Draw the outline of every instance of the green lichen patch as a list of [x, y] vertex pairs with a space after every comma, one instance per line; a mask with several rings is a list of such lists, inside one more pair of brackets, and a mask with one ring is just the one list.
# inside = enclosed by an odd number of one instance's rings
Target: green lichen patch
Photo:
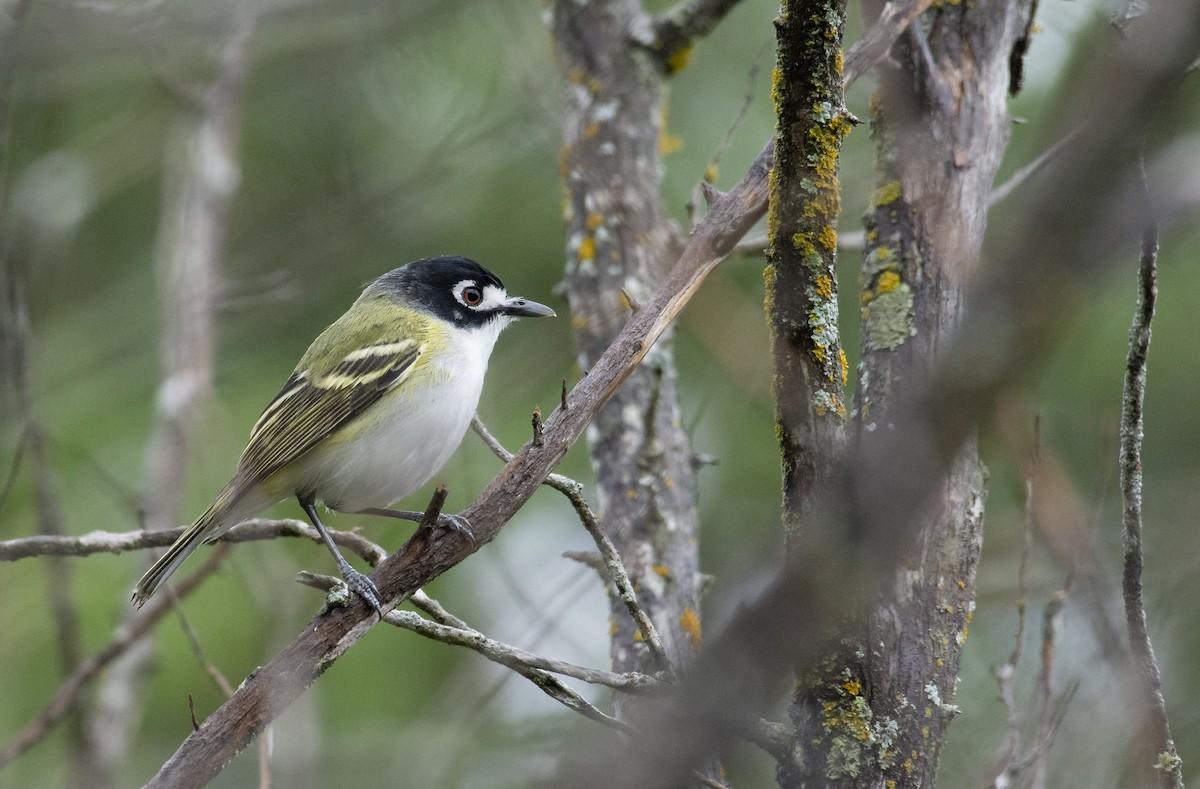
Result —
[[901, 282], [892, 289], [881, 293], [877, 291], [872, 299], [863, 306], [862, 310], [864, 345], [868, 350], [890, 350], [899, 347], [910, 337], [916, 334], [914, 315], [914, 299], [911, 287], [905, 283]]

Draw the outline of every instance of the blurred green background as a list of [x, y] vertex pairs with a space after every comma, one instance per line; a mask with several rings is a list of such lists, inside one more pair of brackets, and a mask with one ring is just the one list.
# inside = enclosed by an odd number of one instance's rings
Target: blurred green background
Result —
[[[564, 264], [557, 153], [561, 134], [559, 83], [542, 5], [534, 2], [289, 2], [262, 0], [244, 99], [239, 188], [233, 201], [221, 272], [227, 297], [219, 318], [215, 390], [191, 439], [183, 521], [198, 513], [229, 476], [249, 428], [315, 334], [349, 305], [364, 282], [409, 259], [446, 252], [474, 257], [503, 276], [509, 290], [566, 309], [555, 291]], [[179, 111], [169, 85], [208, 78], [232, 8], [224, 3], [68, 4], [33, 2], [13, 51], [5, 214], [29, 240], [30, 355], [37, 409], [48, 435], [69, 532], [136, 529], [160, 366], [160, 319], [154, 265], [167, 135]], [[560, 753], [602, 733], [481, 657], [379, 627], [335, 665], [272, 729], [277, 786], [522, 787], [551, 777]], [[748, 257], [723, 264], [684, 313], [677, 339], [684, 413], [697, 450], [721, 461], [701, 472], [702, 562], [715, 579], [707, 601], [707, 628], [717, 627], [774, 569], [780, 546], [778, 453], [774, 438], [760, 261]], [[1195, 222], [1165, 235], [1146, 415], [1147, 595], [1172, 723], [1189, 775], [1200, 758], [1200, 722], [1190, 700], [1200, 696], [1200, 575], [1200, 416], [1195, 406], [1200, 308]], [[1116, 590], [1120, 545], [1116, 439], [1126, 338], [1133, 306], [1136, 239], [1130, 240], [1119, 275], [1081, 285], [1078, 311], [1012, 407], [1022, 431], [1039, 415], [1045, 450], [1059, 457], [1094, 520], [1096, 540]], [[560, 556], [590, 545], [565, 502], [546, 489], [488, 546], [426, 590], [489, 635], [557, 658], [607, 665], [607, 607], [593, 572]], [[745, 0], [698, 50], [673, 85], [668, 129], [683, 145], [668, 157], [664, 200], [681, 223], [692, 190], [748, 100], [720, 166], [719, 188], [734, 183], [772, 132], [773, 1]], [[991, 480], [979, 593], [941, 785], [976, 784], [1004, 737], [1005, 716], [991, 672], [1012, 650], [1024, 460], [998, 432], [982, 442]], [[321, 604], [318, 594], [290, 582], [297, 568], [331, 571], [324, 548], [292, 540], [235, 546], [225, 569], [182, 605], [208, 656], [234, 684], [291, 640]], [[1079, 684], [1050, 759], [1052, 786], [1114, 786], [1128, 722], [1086, 615], [1072, 600], [1063, 614], [1054, 684]], [[46, 563], [34, 559], [0, 565], [0, 742], [13, 736], [47, 703], [62, 677], [48, 608]], [[480, 413], [510, 448], [525, 442], [531, 409], [556, 403], [561, 379], [577, 379], [567, 320], [520, 323], [500, 340]], [[1055, 139], [1046, 120], [1071, 85], [1073, 52], [1106, 36], [1103, 3], [1044, 1], [1003, 177]], [[157, 629], [143, 716], [118, 786], [147, 780], [189, 730], [188, 693], [202, 718], [223, 701], [173, 618]], [[87, 655], [107, 643], [148, 556], [102, 555], [71, 561]], [[1066, 575], [1035, 540], [1029, 582], [1030, 624], [1019, 691], [1027, 694], [1035, 676], [1041, 608]], [[66, 731], [62, 727], [0, 775], [0, 786], [63, 786]], [[472, 435], [437, 478], [451, 485], [450, 509], [464, 507], [501, 465]], [[843, 232], [860, 228], [871, 172], [869, 129], [861, 125], [846, 142]], [[0, 506], [0, 540], [34, 533], [31, 472], [25, 463]], [[742, 746], [726, 756], [736, 786], [772, 785], [768, 759]], [[841, 263], [844, 331], [852, 362], [856, 343], [858, 259], [848, 252]], [[22, 425], [6, 384], [0, 426], [0, 477], [8, 477]], [[404, 525], [334, 515], [335, 528], [361, 527], [369, 537], [395, 550], [410, 532]], [[252, 786], [257, 770], [253, 749], [226, 768], [214, 786]], [[1195, 155], [1195, 100], [1174, 133]], [[849, 95], [850, 110], [865, 119], [871, 86], [867, 77]], [[561, 470], [587, 481], [586, 457], [577, 447]], [[1020, 190], [994, 211], [995, 230], [1022, 200]], [[298, 507], [284, 503], [271, 514], [299, 518]], [[589, 698], [606, 705], [606, 692], [584, 689]]]

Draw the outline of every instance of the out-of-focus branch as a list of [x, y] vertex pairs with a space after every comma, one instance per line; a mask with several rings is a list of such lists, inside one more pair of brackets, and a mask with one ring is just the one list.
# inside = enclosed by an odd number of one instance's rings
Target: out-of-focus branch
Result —
[[136, 615], [119, 626], [106, 646], [90, 658], [81, 662], [57, 691], [50, 702], [36, 718], [19, 733], [0, 748], [0, 770], [46, 736], [74, 706], [82, 690], [95, 678], [148, 633], [175, 606], [175, 599], [187, 596], [221, 566], [228, 548], [220, 545], [203, 564], [193, 573], [174, 586], [174, 595], [162, 595], [139, 611]]
[[[1031, 787], [1043, 787], [1046, 758], [1072, 693], [1055, 693], [1051, 680], [1053, 669], [1059, 616], [1067, 596], [1065, 591], [1056, 592], [1046, 606], [1043, 615], [1041, 661], [1034, 693], [1027, 709], [1020, 706], [1016, 698], [1015, 688], [1025, 641], [1027, 613], [1027, 570], [1038, 508], [1034, 502], [1039, 485], [1041, 457], [1039, 425], [1035, 419], [1033, 445], [1025, 479], [1025, 502], [1023, 528], [1023, 542], [1018, 568], [1016, 605], [1018, 618], [1013, 648], [1008, 660], [994, 671], [1007, 715], [1008, 730], [998, 756], [983, 785], [995, 789], [1013, 786], [1025, 775], [1032, 774]], [[1024, 747], [1024, 725], [1026, 717], [1037, 717], [1037, 725], [1030, 746]]]
[[887, 2], [876, 20], [866, 32], [844, 55], [843, 86], [846, 89], [876, 63], [884, 58], [900, 34], [922, 13], [932, 5], [933, 0], [900, 0], [896, 2]]
[[687, 66], [690, 60], [692, 48], [703, 38], [712, 32], [729, 11], [742, 0], [680, 0], [676, 4], [658, 16], [653, 22], [651, 38], [643, 42], [653, 54], [663, 72], [667, 74], [674, 74]]
[[[211, 392], [220, 263], [231, 202], [240, 180], [237, 152], [240, 135], [242, 99], [254, 28], [253, 10], [230, 3], [227, 31], [218, 51], [213, 80], [199, 87], [178, 81], [178, 118], [166, 146], [162, 209], [156, 245], [157, 283], [162, 322], [162, 374], [156, 397], [156, 413], [144, 457], [143, 524], [151, 529], [165, 529], [177, 523], [186, 469], [188, 440], [195, 420]], [[136, 723], [143, 677], [153, 654], [150, 648], [127, 651], [106, 674], [105, 685], [88, 720], [89, 750], [75, 767], [75, 783], [101, 787], [112, 784], [116, 768], [124, 760]]]
[[[40, 419], [32, 378], [30, 351], [32, 333], [26, 298], [26, 276], [33, 265], [28, 249], [36, 244], [29, 237], [31, 230], [6, 212], [12, 201], [3, 189], [8, 183], [10, 122], [9, 117], [19, 41], [31, 3], [27, 0], [18, 0], [3, 10], [7, 17], [0, 39], [0, 371], [11, 391], [0, 392], [0, 402], [13, 394], [23, 427], [13, 459], [12, 475], [0, 491], [0, 506], [4, 500], [9, 484], [14, 481], [23, 455], [28, 455], [34, 498], [34, 509], [39, 533], [52, 537], [65, 533], [66, 527], [58, 489], [58, 481], [45, 429]], [[82, 650], [79, 617], [72, 595], [72, 573], [69, 565], [57, 558], [46, 563], [47, 598], [57, 639], [59, 658], [64, 674], [69, 674], [81, 662]], [[72, 763], [85, 746], [82, 719], [76, 715], [72, 722], [69, 747]]]
[[1123, 397], [1120, 437], [1120, 470], [1123, 510], [1124, 565], [1122, 587], [1129, 644], [1136, 672], [1146, 698], [1140, 746], [1134, 749], [1139, 774], [1157, 776], [1159, 786], [1183, 789], [1182, 762], [1171, 734], [1161, 686], [1161, 677], [1148, 631], [1143, 595], [1142, 449], [1144, 434], [1144, 404], [1147, 375], [1146, 366], [1157, 292], [1156, 267], [1158, 248], [1158, 227], [1152, 218], [1144, 227], [1138, 275], [1138, 299], [1130, 330]]
[[[658, 33], [641, 0], [556, 0], [550, 4], [550, 28], [564, 96], [562, 166], [566, 239], [565, 288], [570, 305], [572, 337], [578, 365], [588, 376], [627, 323], [645, 311], [684, 241], [663, 200], [664, 156], [677, 144], [666, 125], [668, 75], [685, 66], [695, 38], [712, 27], [735, 3], [725, 0], [700, 0], [679, 4], [664, 15]], [[594, 477], [599, 524], [616, 551], [636, 593], [638, 614], [616, 585], [606, 587], [611, 616], [610, 653], [613, 671], [656, 672], [664, 668], [663, 655], [677, 666], [688, 661], [699, 646], [702, 626], [697, 475], [690, 438], [683, 423], [672, 337], [669, 329], [589, 426], [587, 445]], [[617, 718], [634, 721], [639, 699], [618, 695], [614, 707]], [[660, 638], [652, 643], [643, 637], [651, 620]], [[715, 765], [699, 768], [715, 774]]]

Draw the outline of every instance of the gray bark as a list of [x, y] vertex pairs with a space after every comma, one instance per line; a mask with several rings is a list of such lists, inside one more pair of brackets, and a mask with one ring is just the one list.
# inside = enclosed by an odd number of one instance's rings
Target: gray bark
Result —
[[[666, 74], [647, 42], [654, 25], [639, 3], [626, 0], [554, 3], [552, 32], [566, 87], [565, 140], [561, 158], [566, 191], [567, 259], [566, 282], [579, 365], [585, 374], [593, 366], [641, 302], [645, 302], [661, 280], [678, 244], [675, 229], [666, 216], [660, 194], [663, 168], [660, 151]], [[643, 607], [657, 626], [672, 663], [686, 662], [699, 644], [699, 577], [695, 475], [692, 448], [682, 427], [670, 332], [664, 335], [587, 430], [602, 525], [620, 553]], [[637, 637], [637, 631], [621, 600], [610, 594], [614, 632], [611, 643], [613, 671], [658, 671]], [[618, 714], [626, 701], [618, 697]]]

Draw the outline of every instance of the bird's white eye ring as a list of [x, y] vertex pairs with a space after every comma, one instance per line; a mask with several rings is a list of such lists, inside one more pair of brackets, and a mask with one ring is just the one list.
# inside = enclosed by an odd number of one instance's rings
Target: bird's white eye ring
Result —
[[481, 289], [475, 286], [467, 286], [462, 289], [459, 295], [461, 301], [468, 307], [474, 307], [479, 305], [483, 299], [483, 294]]

